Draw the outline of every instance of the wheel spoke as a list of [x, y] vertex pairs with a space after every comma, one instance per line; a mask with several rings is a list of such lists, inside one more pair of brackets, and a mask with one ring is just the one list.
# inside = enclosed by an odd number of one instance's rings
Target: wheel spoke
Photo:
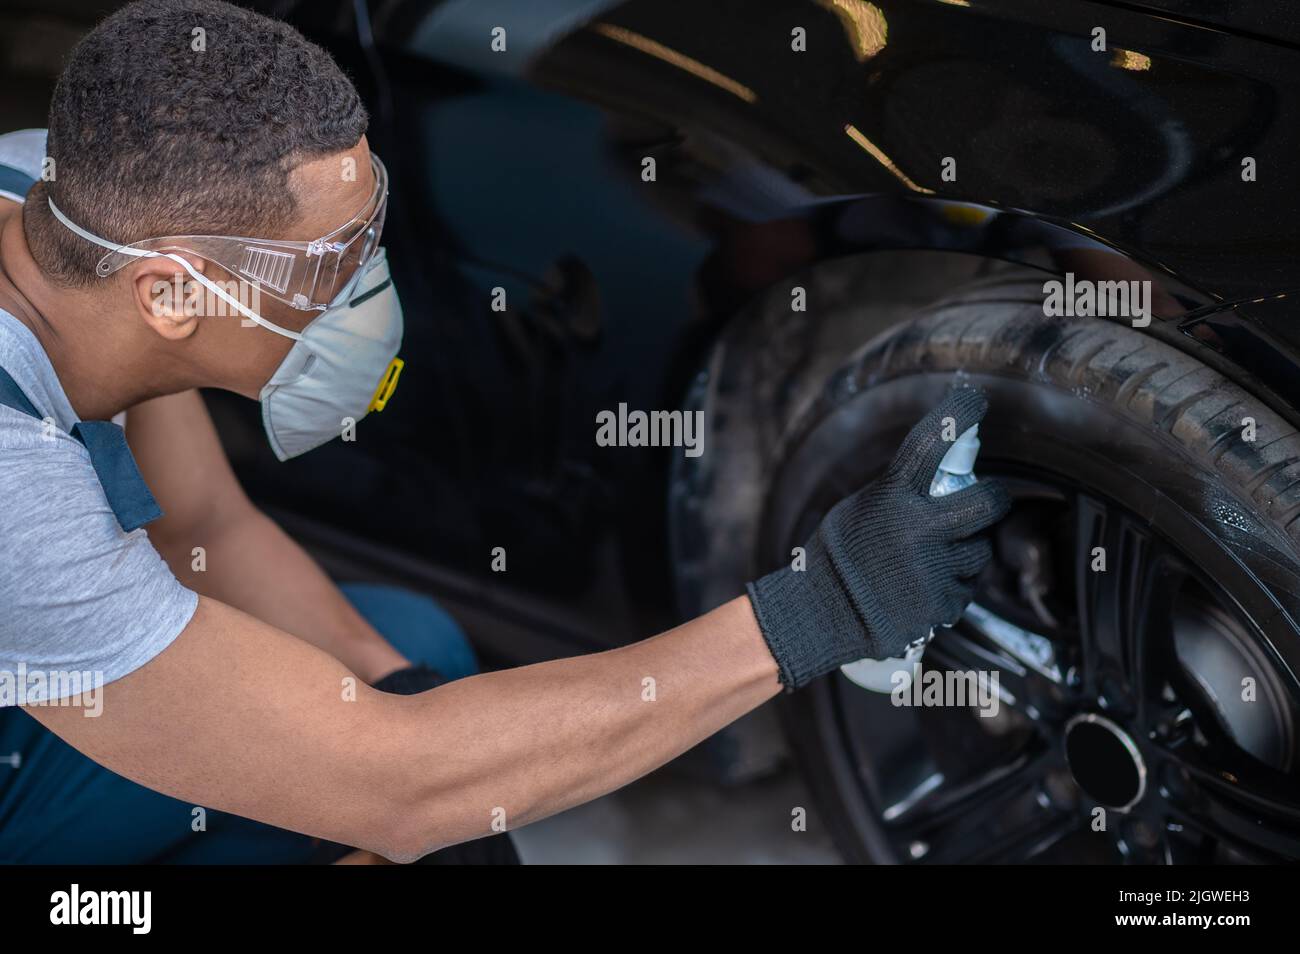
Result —
[[1077, 498], [1076, 555], [1075, 562], [1080, 666], [1084, 696], [1101, 700], [1106, 707], [1137, 716], [1139, 728], [1145, 723], [1145, 707], [1154, 694], [1148, 675], [1153, 651], [1167, 652], [1172, 598], [1180, 571], [1177, 563], [1136, 518], [1082, 494]]
[[939, 785], [886, 818], [894, 836], [905, 843], [914, 858], [947, 863], [983, 860], [1027, 860], [1068, 834], [1075, 824], [1063, 811], [1043, 807], [1037, 798], [1043, 780], [1052, 763], [1045, 750], [1033, 748], [1021, 751], [1014, 759], [959, 782]]
[[1174, 821], [1224, 842], [1246, 855], [1300, 859], [1300, 788], [1293, 777], [1259, 764], [1248, 764], [1244, 758], [1216, 754], [1212, 761], [1230, 768], [1211, 768], [1209, 756], [1192, 751], [1186, 742], [1178, 750], [1168, 751], [1168, 760], [1163, 767], [1171, 816]]
[[1033, 675], [1022, 664], [1005, 653], [987, 646], [968, 635], [964, 623], [959, 626], [942, 631], [926, 649], [924, 660], [929, 668], [940, 667], [953, 671], [997, 674], [997, 694], [1001, 704], [1022, 712], [1035, 721], [1040, 717], [1033, 701], [1040, 695], [1031, 684]]
[[1043, 810], [1009, 822], [1000, 822], [994, 831], [984, 830], [982, 842], [976, 843], [970, 853], [959, 857], [938, 854], [931, 860], [935, 862], [972, 864], [1012, 864], [1032, 861], [1069, 836], [1085, 830], [1086, 823], [1076, 816], [1057, 810]]

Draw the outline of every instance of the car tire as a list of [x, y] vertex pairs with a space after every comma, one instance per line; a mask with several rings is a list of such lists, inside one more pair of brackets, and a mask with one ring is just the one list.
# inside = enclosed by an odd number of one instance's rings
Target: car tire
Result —
[[[1055, 774], [1026, 780], [1026, 792], [1069, 832], [1049, 835], [1010, 829], [1011, 805], [980, 805], [989, 815], [980, 829], [972, 809], [963, 844], [909, 835], [890, 821], [913, 810], [889, 801], [887, 764], [908, 764], [909, 747], [938, 746], [938, 762], [995, 757], [932, 726], [911, 737], [894, 723], [930, 716], [897, 710], [834, 674], [779, 703], [788, 738], [838, 849], [851, 862], [966, 861], [1268, 861], [1300, 855], [1297, 767], [1300, 558], [1300, 437], [1285, 419], [1239, 384], [1151, 334], [1106, 319], [1045, 317], [1041, 278], [1014, 273], [962, 289], [870, 342], [832, 374], [819, 395], [782, 430], [767, 484], [753, 573], [767, 572], [785, 561], [833, 502], [870, 480], [887, 462], [909, 426], [954, 385], [980, 385], [991, 397], [977, 472], [1004, 477], [1039, 524], [1062, 527], [1063, 550], [1056, 612], [1017, 604], [1024, 567], [994, 566], [981, 581], [994, 602], [999, 578], [1006, 584], [1005, 615], [1033, 631], [1034, 613], [1059, 625], [1049, 641], [1061, 660], [1084, 661], [1043, 690], [1044, 725], [1030, 725], [1035, 755], [1055, 764]], [[1081, 718], [1126, 726], [1145, 782], [1138, 805], [1113, 811], [1114, 826], [1100, 838], [1089, 831], [1099, 786], [1066, 751]], [[1077, 562], [1099, 542], [1116, 547], [1114, 573], [1084, 573]], [[1230, 696], [1239, 674], [1256, 681], [1260, 705], [1243, 717]], [[1161, 706], [1180, 712], [1179, 749], [1166, 737]], [[951, 638], [983, 651], [982, 634], [963, 636], [959, 628]], [[1109, 640], [1125, 644], [1108, 658], [1098, 646]], [[1035, 543], [1042, 554], [1060, 549], [1060, 539]], [[1120, 637], [1102, 634], [1113, 614]], [[993, 657], [1024, 669], [996, 646]]]

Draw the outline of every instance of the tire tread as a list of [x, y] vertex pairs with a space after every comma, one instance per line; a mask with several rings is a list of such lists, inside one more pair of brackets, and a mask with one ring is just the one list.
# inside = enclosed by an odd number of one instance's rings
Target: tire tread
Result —
[[[1169, 344], [1123, 324], [1095, 318], [1053, 319], [1043, 315], [1038, 282], [1006, 277], [999, 282], [988, 281], [937, 302], [912, 321], [893, 329], [863, 348], [836, 377], [851, 393], [916, 369], [959, 372], [964, 369], [1022, 374], [1075, 394], [1081, 399], [1108, 403], [1139, 426], [1162, 429], [1190, 459], [1218, 476], [1247, 500], [1294, 545], [1300, 544], [1300, 435], [1284, 418], [1230, 379]], [[846, 396], [844, 389], [824, 390], [786, 436], [795, 439]], [[1242, 439], [1243, 418], [1255, 417], [1257, 438], [1253, 443]]]

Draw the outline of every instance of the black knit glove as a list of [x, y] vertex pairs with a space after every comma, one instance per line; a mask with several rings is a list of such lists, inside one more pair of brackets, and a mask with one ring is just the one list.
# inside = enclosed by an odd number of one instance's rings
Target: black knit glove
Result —
[[955, 623], [973, 597], [974, 580], [992, 558], [991, 543], [980, 534], [1005, 516], [1011, 503], [1002, 485], [986, 478], [949, 496], [931, 497], [928, 488], [950, 443], [944, 440], [943, 418], [955, 419], [948, 434], [959, 435], [982, 419], [989, 405], [983, 393], [975, 389], [955, 390], [913, 427], [883, 477], [833, 507], [806, 545], [806, 570], [785, 567], [747, 586], [760, 628], [778, 664], [781, 683], [790, 691], [843, 664], [859, 659], [901, 657], [909, 643], [926, 636], [933, 626]]
[[427, 665], [420, 663], [396, 670], [388, 674], [373, 684], [374, 689], [392, 694], [413, 695], [435, 688], [446, 681], [441, 675]]

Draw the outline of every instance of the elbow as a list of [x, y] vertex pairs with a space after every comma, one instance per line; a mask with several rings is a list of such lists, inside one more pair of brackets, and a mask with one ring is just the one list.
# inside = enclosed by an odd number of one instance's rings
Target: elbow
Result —
[[457, 798], [447, 793], [432, 795], [426, 792], [426, 797], [409, 801], [389, 814], [386, 822], [372, 833], [369, 849], [395, 863], [407, 864], [447, 847], [489, 836], [504, 830], [504, 809], [483, 810], [472, 796]]
[[465, 824], [464, 811], [449, 803], [449, 799], [437, 797], [426, 791], [397, 794], [391, 790], [379, 793], [378, 804], [367, 816], [369, 820], [357, 846], [373, 852], [396, 864], [409, 864], [435, 851], [480, 836]]
[[385, 830], [374, 832], [367, 849], [396, 864], [410, 864], [436, 851], [469, 839], [465, 837], [458, 837], [446, 831], [438, 831], [426, 826], [400, 822], [386, 826]]
[[348, 842], [358, 848], [372, 852], [395, 864], [408, 864], [416, 861], [440, 847], [435, 834], [410, 821], [410, 812], [400, 810], [394, 811], [390, 810], [376, 816]]
[[[495, 834], [507, 825], [514, 827], [527, 816], [524, 806], [509, 802], [510, 813], [501, 806], [502, 790], [512, 788], [492, 760], [462, 752], [457, 758], [435, 755], [457, 749], [449, 739], [431, 739], [428, 726], [443, 721], [425, 707], [437, 701], [441, 689], [413, 696], [390, 696], [385, 700], [395, 707], [394, 721], [385, 722], [387, 749], [372, 771], [363, 772], [369, 796], [367, 809], [362, 815], [367, 827], [367, 845], [358, 845], [396, 863], [410, 863], [443, 848]], [[419, 716], [408, 724], [400, 717], [413, 714]], [[417, 766], [434, 764], [438, 768], [421, 771]], [[412, 757], [417, 750], [426, 755]]]
[[400, 865], [411, 864], [428, 854], [416, 840], [404, 839], [397, 835], [393, 837], [384, 839], [382, 844], [377, 844], [367, 849], [379, 855], [389, 862]]

